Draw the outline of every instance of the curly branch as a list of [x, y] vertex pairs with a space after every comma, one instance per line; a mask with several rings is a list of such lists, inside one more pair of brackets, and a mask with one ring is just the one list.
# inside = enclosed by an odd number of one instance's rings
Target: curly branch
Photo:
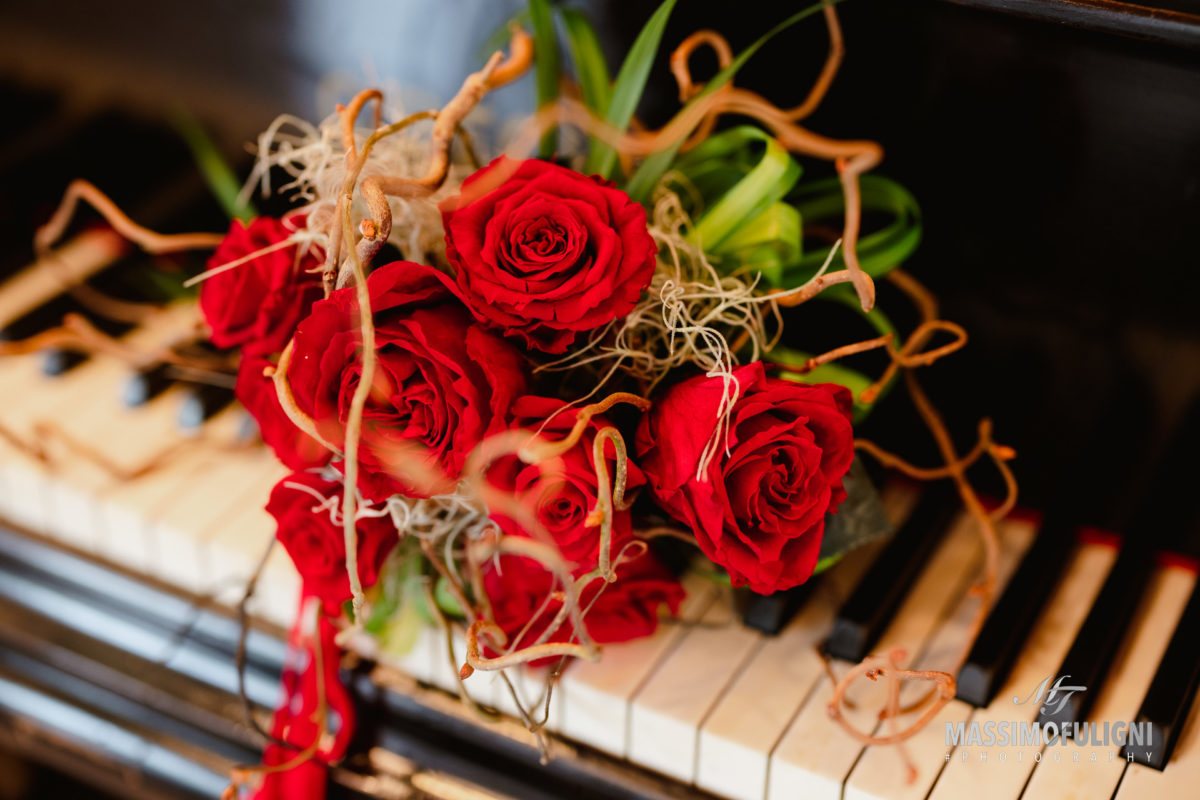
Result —
[[90, 182], [82, 179], [75, 179], [69, 185], [58, 207], [49, 221], [37, 229], [34, 239], [35, 252], [43, 256], [54, 243], [60, 239], [65, 232], [74, 214], [77, 204], [82, 200], [95, 209], [114, 230], [149, 253], [160, 254], [195, 249], [216, 248], [224, 238], [223, 234], [209, 233], [160, 234], [138, 224], [129, 217], [106, 195]]
[[595, 647], [590, 649], [580, 644], [564, 642], [548, 642], [529, 646], [516, 651], [492, 658], [482, 656], [479, 651], [479, 635], [484, 634], [502, 647], [508, 639], [496, 623], [483, 620], [477, 620], [468, 627], [466, 638], [466, 663], [462, 668], [460, 673], [465, 679], [475, 670], [494, 671], [516, 666], [531, 661], [554, 656], [573, 656], [592, 661], [598, 660], [599, 652]]

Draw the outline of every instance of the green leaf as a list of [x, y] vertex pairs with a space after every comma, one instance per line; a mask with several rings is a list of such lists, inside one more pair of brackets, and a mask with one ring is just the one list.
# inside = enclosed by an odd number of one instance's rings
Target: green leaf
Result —
[[[775, 36], [795, 24], [819, 11], [827, 5], [834, 5], [842, 0], [824, 0], [794, 14], [778, 24], [740, 53], [733, 61], [706, 84], [702, 91], [690, 100], [678, 114], [684, 113], [688, 107], [729, 82], [746, 62], [763, 46]], [[635, 200], [645, 203], [663, 175], [672, 164], [685, 138], [681, 137], [666, 148], [646, 158], [639, 166], [626, 188], [627, 193]]]
[[[532, 26], [535, 51], [535, 76], [537, 109], [555, 101], [558, 95], [559, 75], [558, 48], [553, 19], [548, 0], [530, 0], [529, 5], [530, 18]], [[544, 158], [551, 158], [555, 154], [557, 138], [557, 130], [551, 130], [544, 135], [540, 143], [539, 155]]]
[[434, 588], [434, 599], [439, 608], [446, 614], [455, 618], [461, 618], [465, 616], [465, 612], [458, 600], [450, 590], [447, 582], [444, 577], [439, 577]]
[[416, 644], [420, 631], [426, 624], [420, 612], [418, 604], [413, 601], [413, 592], [405, 591], [404, 600], [377, 633], [380, 647], [383, 652], [399, 657], [408, 654]]
[[[902, 263], [913, 253], [922, 238], [922, 225], [920, 209], [914, 196], [900, 184], [880, 175], [868, 174], [859, 178], [862, 211], [888, 214], [893, 220], [883, 228], [860, 236], [856, 247], [861, 269], [877, 278]], [[844, 215], [844, 199], [840, 181], [834, 178], [798, 187], [789, 198], [809, 224], [826, 220], [840, 220]], [[828, 255], [830, 249], [825, 247], [806, 254], [799, 262], [785, 272], [785, 280], [793, 285], [801, 283], [817, 271]], [[831, 263], [830, 269], [844, 268], [844, 260], [840, 250]]]
[[257, 214], [251, 202], [239, 202], [238, 197], [242, 187], [233, 170], [223, 156], [220, 150], [197, 120], [184, 107], [177, 107], [169, 114], [170, 122], [188, 146], [204, 179], [218, 202], [229, 217], [248, 222]]
[[[642, 29], [622, 64], [613, 87], [606, 118], [618, 131], [626, 131], [641, 97], [669, 17], [677, 0], [664, 0]], [[616, 151], [603, 143], [590, 151], [584, 170], [585, 174], [598, 174], [605, 178], [609, 177], [617, 161]]]
[[778, 142], [760, 129], [748, 126], [742, 126], [719, 135], [723, 137], [734, 135], [746, 142], [757, 139], [765, 145], [762, 157], [753, 169], [721, 196], [719, 200], [700, 216], [689, 238], [708, 252], [719, 254], [725, 241], [738, 230], [785, 196], [797, 182], [801, 173], [801, 167]]
[[586, 16], [575, 9], [560, 8], [576, 73], [581, 88], [584, 104], [599, 115], [607, 114], [612, 91], [610, 75], [595, 30]]
[[815, 576], [825, 571], [838, 563], [842, 559], [844, 554], [839, 553], [833, 555], [820, 558], [814, 568], [812, 575]]
[[777, 202], [738, 229], [722, 243], [720, 253], [723, 261], [732, 261], [737, 272], [758, 271], [770, 284], [779, 285], [784, 267], [798, 260], [801, 254], [802, 228], [801, 217], [794, 207], [782, 202]]

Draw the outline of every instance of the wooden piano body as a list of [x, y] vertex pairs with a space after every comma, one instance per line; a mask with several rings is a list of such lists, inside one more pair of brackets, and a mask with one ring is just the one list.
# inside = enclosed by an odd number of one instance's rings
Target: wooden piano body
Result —
[[[946, 746], [946, 724], [1033, 719], [1039, 708], [1012, 702], [1061, 669], [1102, 604], [1122, 552], [1198, 554], [1193, 500], [1185, 487], [1166, 499], [1171, 512], [1151, 523], [1137, 517], [1170, 434], [1200, 383], [1193, 233], [1199, 218], [1200, 30], [1181, 4], [1165, 26], [1102, 3], [1082, 30], [1057, 27], [1052, 3], [1017, 4], [1030, 20], [932, 2], [886, 5], [854, 1], [844, 10], [851, 55], [822, 117], [845, 130], [871, 130], [889, 149], [884, 171], [912, 187], [925, 208], [926, 240], [912, 266], [975, 337], [967, 352], [927, 375], [930, 390], [951, 407], [953, 428], [969, 432], [980, 414], [995, 415], [1000, 439], [1017, 445], [1028, 505], [1056, 512], [1064, 453], [1085, 441], [1099, 453], [1088, 495], [1065, 525], [1021, 517], [1002, 526], [1002, 574], [1016, 586], [1038, 585], [1039, 603], [992, 627], [1022, 628], [1004, 676], [977, 703], [956, 699], [907, 748], [918, 773], [910, 783], [894, 748], [864, 749], [827, 718], [830, 683], [816, 648], [864, 584], [880, 548], [857, 555], [820, 581], [785, 631], [773, 637], [742, 627], [730, 595], [691, 578], [683, 618], [646, 641], [610, 648], [601, 664], [573, 665], [549, 701], [556, 758], [541, 766], [530, 736], [513, 723], [480, 724], [443, 691], [457, 688], [441, 632], [427, 629], [407, 656], [361, 662], [347, 673], [363, 708], [354, 755], [334, 776], [334, 795], [385, 797], [681, 797], [707, 793], [734, 798], [1186, 797], [1200, 779], [1200, 711], [1188, 715], [1165, 770], [1127, 762], [1116, 747], [1099, 748], [1099, 765], [1080, 744], [1027, 749], [1020, 764], [980, 759], [982, 748]], [[46, 375], [59, 352], [0, 359], [0, 424], [19, 437], [0, 444], [0, 743], [127, 797], [215, 797], [234, 763], [257, 760], [260, 744], [244, 722], [234, 662], [239, 626], [231, 609], [274, 532], [262, 500], [283, 471], [262, 447], [244, 447], [245, 419], [223, 391], [139, 376], [150, 399], [130, 408], [127, 369], [99, 356]], [[23, 122], [0, 145], [4, 211], [0, 327], [44, 324], [36, 309], [71, 310], [47, 275], [94, 274], [138, 260], [105, 231], [83, 231], [48, 265], [29, 271], [28, 236], [68, 178], [80, 173], [118, 190], [130, 207], [171, 225], [197, 194], [183, 154], [162, 131], [117, 114], [81, 114], [54, 95], [13, 89], [4, 100]], [[1089, 718], [1132, 720], [1155, 689], [1179, 696], [1168, 668], [1200, 657], [1173, 644], [1176, 631], [1197, 623], [1195, 569], [1184, 559], [1151, 560], [1113, 616], [1113, 633], [1089, 652], [1106, 653]], [[874, 653], [903, 645], [913, 664], [934, 669], [952, 659], [977, 599], [966, 592], [981, 555], [969, 525], [945, 514], [928, 558], [890, 608], [875, 593]], [[252, 703], [270, 708], [284, 659], [281, 631], [293, 616], [297, 579], [282, 550], [275, 548], [252, 606], [244, 689]], [[746, 84], [769, 88], [823, 46], [811, 31], [752, 65]], [[716, 2], [697, 5], [698, 25], [677, 23], [668, 40], [704, 23], [751, 35], [764, 20]], [[187, 311], [172, 307], [124, 334], [150, 345], [190, 335]], [[466, 682], [473, 697], [503, 710], [512, 704], [499, 683], [479, 673]], [[898, 521], [918, 512], [913, 492], [887, 495]], [[515, 677], [518, 690], [536, 699], [542, 675], [531, 669]], [[871, 421], [880, 431], [911, 413], [898, 402]], [[1123, 543], [1071, 532], [1079, 523], [1125, 534]], [[617, 41], [640, 23], [613, 12], [607, 28]], [[920, 462], [926, 444], [916, 436], [901, 443]]]

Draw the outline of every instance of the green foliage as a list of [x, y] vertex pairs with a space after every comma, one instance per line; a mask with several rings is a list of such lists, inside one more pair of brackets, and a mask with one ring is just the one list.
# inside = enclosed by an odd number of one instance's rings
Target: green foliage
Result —
[[[585, 106], [602, 116], [607, 113], [612, 93], [611, 80], [597, 34], [586, 16], [575, 9], [560, 8], [568, 43]], [[593, 140], [592, 149], [597, 144]]]
[[[857, 245], [857, 254], [862, 270], [877, 278], [905, 261], [917, 247], [923, 234], [920, 209], [913, 195], [898, 183], [880, 175], [866, 174], [859, 179], [863, 215], [877, 213], [889, 216], [891, 221], [883, 228], [860, 235]], [[844, 213], [844, 198], [839, 179], [833, 178], [797, 187], [789, 198], [809, 224], [830, 220], [839, 226]], [[784, 272], [784, 281], [791, 285], [800, 283], [812, 276], [828, 256], [829, 248], [820, 248], [804, 255], [800, 261]], [[844, 260], [839, 250], [831, 264], [830, 269], [844, 269]]]
[[[677, 0], [664, 0], [642, 29], [626, 57], [618, 73], [608, 105], [606, 119], [618, 130], [623, 131], [627, 129], [644, 91], [650, 70], [657, 53], [668, 19]], [[617, 161], [616, 151], [598, 141], [589, 154], [584, 170], [588, 174], [598, 174], [605, 178], [610, 177]]]
[[[530, 0], [529, 5], [530, 20], [532, 25], [535, 53], [535, 78], [537, 107], [541, 108], [557, 99], [560, 73], [558, 46], [553, 17], [548, 0]], [[550, 158], [555, 154], [557, 138], [556, 131], [548, 131], [541, 141], [538, 155], [544, 158]]]
[[690, 238], [708, 254], [720, 260], [725, 256], [740, 269], [757, 269], [773, 283], [777, 283], [785, 267], [799, 260], [801, 253], [801, 216], [791, 207], [780, 202], [801, 177], [801, 167], [773, 137], [755, 126], [740, 126], [713, 136], [679, 159], [675, 169], [706, 198], [715, 198], [698, 217]]
[[380, 573], [380, 579], [372, 591], [376, 593], [371, 608], [371, 614], [364, 626], [367, 631], [376, 636], [383, 651], [397, 656], [407, 654], [415, 645], [420, 629], [428, 623], [428, 614], [424, 609], [424, 560], [418, 548], [403, 541], [388, 557]]
[[[774, 37], [791, 26], [816, 13], [826, 6], [835, 4], [841, 0], [824, 0], [794, 14], [778, 24], [735, 57], [733, 61], [710, 80], [700, 92], [687, 103], [677, 116], [684, 114], [688, 108], [730, 81], [740, 69], [757, 51]], [[631, 197], [643, 203], [647, 202], [653, 189], [673, 163], [684, 140], [683, 136], [666, 148], [646, 158], [635, 172], [626, 188]]]
[[217, 201], [228, 216], [247, 222], [257, 214], [251, 202], [240, 203], [238, 197], [242, 186], [218, 147], [197, 120], [184, 108], [178, 107], [170, 113], [170, 122], [190, 149], [198, 168]]

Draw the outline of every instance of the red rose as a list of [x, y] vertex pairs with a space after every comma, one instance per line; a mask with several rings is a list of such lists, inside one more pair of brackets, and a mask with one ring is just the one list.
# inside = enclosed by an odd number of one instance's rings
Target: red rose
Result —
[[[291, 336], [296, 324], [323, 294], [320, 274], [308, 272], [321, 266], [319, 259], [311, 252], [300, 258], [294, 244], [258, 256], [249, 261], [215, 275], [201, 283], [199, 306], [210, 328], [212, 342], [221, 348], [242, 347], [248, 353], [267, 354], [281, 351]], [[282, 220], [269, 217], [256, 217], [248, 226], [234, 219], [227, 234], [207, 263], [210, 270], [287, 240], [293, 232], [297, 218]]]
[[[305, 593], [320, 598], [329, 614], [339, 614], [342, 603], [351, 598], [343, 530], [331, 517], [330, 508], [340, 508], [342, 485], [311, 472], [297, 472], [281, 480], [272, 490], [266, 509], [277, 522], [277, 538], [287, 551], [301, 577]], [[360, 519], [357, 524], [358, 560], [359, 577], [364, 587], [375, 585], [383, 561], [398, 541], [398, 534], [389, 516]]]
[[636, 440], [639, 463], [660, 506], [693, 529], [700, 547], [709, 558], [728, 571], [734, 586], [746, 585], [762, 595], [806, 582], [817, 562], [826, 518], [846, 496], [841, 482], [853, 459], [853, 431], [850, 423], [851, 397], [846, 388], [831, 384], [806, 384], [767, 377], [761, 362], [735, 369], [739, 392], [731, 413], [728, 437], [699, 480], [697, 474], [701, 454], [715, 427], [725, 385], [720, 377], [696, 377], [670, 388], [641, 421]]
[[[431, 267], [397, 261], [375, 269], [367, 280], [374, 317], [377, 359], [372, 391], [364, 409], [359, 451], [360, 489], [370, 498], [378, 501], [397, 492], [420, 497], [451, 490], [469, 454], [485, 436], [506, 429], [512, 400], [525, 392], [527, 379], [520, 355], [512, 346], [474, 322], [451, 292], [450, 279]], [[298, 406], [313, 418], [323, 438], [339, 447], [344, 446], [346, 422], [361, 372], [361, 333], [355, 288], [347, 287], [314, 304], [311, 314], [297, 326], [289, 378]]]
[[272, 364], [265, 356], [244, 354], [239, 365], [235, 393], [238, 399], [257, 422], [262, 439], [274, 452], [280, 461], [290, 469], [297, 471], [322, 466], [330, 461], [331, 453], [326, 447], [299, 429], [285, 413], [279, 401], [273, 379], [264, 376], [263, 369]]
[[[588, 609], [583, 619], [587, 632], [596, 643], [603, 644], [632, 640], [653, 634], [658, 624], [660, 607], [665, 604], [672, 614], [677, 613], [684, 596], [683, 588], [648, 550], [638, 559], [616, 566], [617, 580], [612, 584], [598, 578], [587, 585], [580, 599], [582, 607]], [[492, 607], [495, 621], [508, 637], [509, 645], [529, 645], [537, 641], [562, 607], [560, 595], [550, 593], [556, 588], [554, 576], [539, 563], [527, 558], [507, 555], [488, 566], [484, 574], [484, 587]], [[561, 642], [575, 639], [573, 627], [568, 618], [546, 641]], [[580, 575], [589, 570], [576, 570]]]
[[[590, 570], [597, 564], [600, 525], [585, 525], [586, 518], [597, 506], [598, 489], [593, 454], [594, 437], [608, 423], [602, 416], [592, 418], [576, 446], [555, 461], [527, 465], [514, 455], [499, 459], [489, 471], [489, 480], [498, 488], [510, 493], [534, 511], [539, 522], [553, 538], [565, 558]], [[575, 409], [563, 409], [565, 404], [557, 399], [525, 395], [513, 405], [514, 427], [540, 431], [543, 437], [551, 441], [565, 437], [572, 428], [579, 412]], [[622, 544], [630, 540], [633, 532], [629, 510], [616, 510], [613, 519], [613, 544], [610, 551], [615, 558]], [[645, 483], [645, 478], [633, 462], [626, 459], [627, 474], [626, 495]], [[505, 533], [527, 533], [501, 511], [491, 515]], [[611, 483], [615, 477], [615, 452], [609, 443], [606, 447], [608, 473]], [[547, 425], [542, 423], [559, 411]]]
[[456, 271], [458, 286], [477, 319], [522, 340], [528, 348], [562, 354], [580, 332], [588, 332], [630, 312], [653, 275], [657, 247], [647, 230], [645, 210], [612, 184], [542, 160], [514, 161], [503, 156], [465, 180], [459, 195], [442, 203], [448, 257]]

